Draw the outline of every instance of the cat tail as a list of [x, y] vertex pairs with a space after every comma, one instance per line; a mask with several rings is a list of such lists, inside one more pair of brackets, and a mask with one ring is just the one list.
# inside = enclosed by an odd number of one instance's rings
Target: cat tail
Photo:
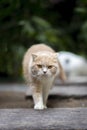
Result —
[[59, 77], [64, 83], [67, 79], [66, 75], [63, 69], [61, 64], [59, 63], [61, 62], [58, 62], [60, 70], [59, 75]]

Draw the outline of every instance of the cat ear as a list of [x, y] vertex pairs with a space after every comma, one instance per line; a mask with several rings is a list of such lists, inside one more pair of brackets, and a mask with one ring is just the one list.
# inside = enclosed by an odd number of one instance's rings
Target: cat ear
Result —
[[54, 53], [54, 57], [58, 59], [58, 53]]
[[62, 66], [58, 60], [59, 70], [60, 68], [59, 77], [63, 82], [65, 82], [67, 78], [66, 79], [66, 75], [62, 67]]
[[59, 77], [63, 82], [66, 81], [66, 75], [62, 67], [61, 63], [60, 63], [58, 58], [59, 54], [60, 53], [54, 53], [55, 58], [57, 58], [59, 68], [60, 72], [59, 73]]
[[32, 54], [33, 61], [36, 59], [37, 55], [33, 53]]

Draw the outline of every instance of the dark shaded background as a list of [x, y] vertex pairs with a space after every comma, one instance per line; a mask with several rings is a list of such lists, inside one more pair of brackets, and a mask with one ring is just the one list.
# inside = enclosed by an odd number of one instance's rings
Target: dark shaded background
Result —
[[0, 0], [0, 77], [1, 81], [4, 78], [21, 79], [22, 75], [22, 71], [21, 62], [22, 64], [23, 55], [27, 48], [33, 44], [39, 43], [43, 42], [51, 46], [57, 51], [65, 50], [66, 51], [70, 51], [83, 56], [87, 57], [86, 52], [87, 54], [87, 1], [85, 0], [33, 0], [4, 0]]

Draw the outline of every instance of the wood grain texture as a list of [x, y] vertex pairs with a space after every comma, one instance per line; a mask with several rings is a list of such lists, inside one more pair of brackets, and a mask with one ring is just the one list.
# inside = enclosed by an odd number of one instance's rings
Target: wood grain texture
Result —
[[37, 111], [32, 109], [0, 109], [0, 130], [86, 130], [87, 128], [87, 108], [54, 108], [45, 110], [41, 111]]
[[[59, 95], [57, 96], [71, 97], [69, 96], [76, 97], [87, 97], [87, 84], [86, 86], [82, 85], [78, 86], [80, 85], [61, 85], [63, 86], [59, 85], [57, 86], [55, 86], [51, 89], [50, 94], [51, 95], [57, 95], [55, 96]], [[6, 92], [4, 91], [9, 92], [7, 91], [14, 92], [21, 92], [25, 93], [27, 91], [28, 87], [24, 84], [0, 84], [0, 91]], [[27, 93], [28, 93], [28, 96], [31, 96], [31, 90], [29, 89]]]
[[[87, 95], [87, 86], [71, 86], [73, 87], [65, 86], [54, 86], [50, 91], [49, 96], [54, 96], [67, 97], [72, 97], [81, 98], [85, 97], [86, 99]], [[28, 90], [28, 93], [26, 94], [27, 100], [30, 95], [31, 97], [31, 91]]]

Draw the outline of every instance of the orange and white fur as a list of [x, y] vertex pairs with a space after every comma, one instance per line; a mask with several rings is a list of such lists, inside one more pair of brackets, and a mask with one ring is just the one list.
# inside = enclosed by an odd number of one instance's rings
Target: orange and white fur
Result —
[[39, 44], [31, 46], [25, 54], [24, 56], [23, 63], [23, 71], [24, 77], [28, 85], [28, 86], [32, 88], [32, 94], [34, 102], [34, 109], [41, 109], [39, 110], [47, 108], [47, 106], [46, 105], [49, 92], [49, 91], [52, 87], [55, 79], [58, 75], [60, 78], [60, 79], [64, 81], [65, 79], [65, 74], [63, 70], [61, 65], [58, 60], [57, 53], [55, 53], [55, 51], [46, 45], [44, 44]]

